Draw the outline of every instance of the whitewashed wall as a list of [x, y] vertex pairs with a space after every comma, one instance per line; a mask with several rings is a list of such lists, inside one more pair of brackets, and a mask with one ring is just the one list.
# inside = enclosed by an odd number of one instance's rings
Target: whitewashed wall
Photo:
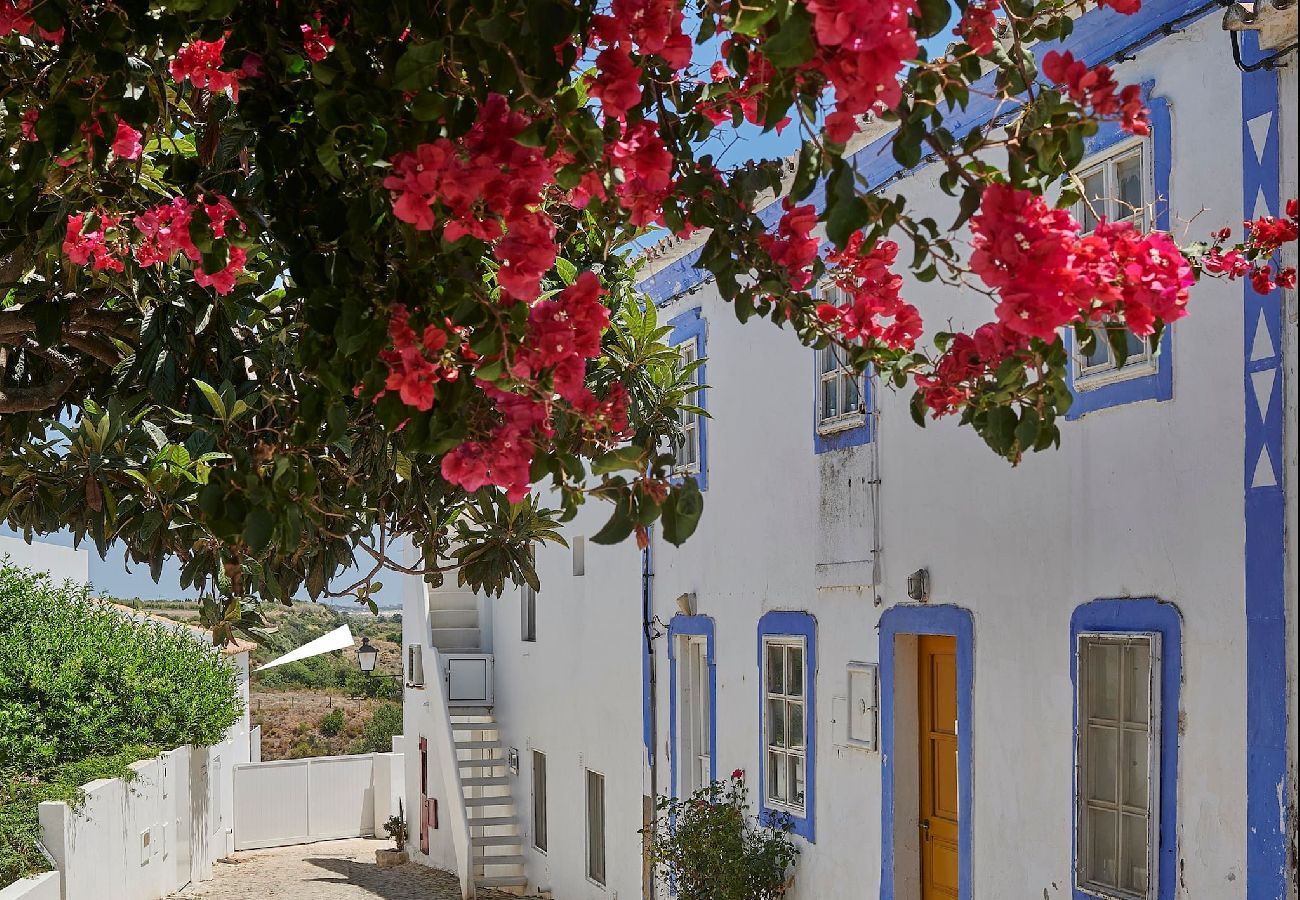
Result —
[[182, 747], [132, 765], [133, 779], [101, 779], [84, 785], [85, 803], [75, 808], [61, 802], [43, 802], [38, 809], [43, 843], [53, 857], [62, 880], [62, 900], [156, 900], [192, 882], [211, 878], [213, 862], [229, 853], [226, 838], [230, 823], [220, 801], [223, 790], [221, 768], [216, 761], [233, 750], [227, 741], [209, 748]]
[[[1072, 749], [1069, 621], [1074, 608], [1097, 597], [1154, 596], [1177, 605], [1184, 621], [1178, 805], [1179, 896], [1239, 900], [1246, 895], [1245, 665], [1241, 286], [1206, 282], [1194, 289], [1190, 317], [1173, 327], [1174, 400], [1123, 405], [1062, 424], [1062, 449], [1030, 456], [1014, 470], [992, 454], [972, 431], [947, 420], [919, 430], [911, 421], [903, 394], [882, 391], [879, 429], [882, 566], [878, 607], [870, 590], [819, 588], [816, 574], [825, 508], [870, 473], [868, 453], [841, 453], [841, 466], [824, 466], [812, 448], [813, 359], [789, 334], [759, 321], [741, 326], [710, 284], [661, 311], [663, 320], [699, 306], [707, 323], [709, 483], [700, 531], [679, 550], [654, 537], [654, 612], [667, 623], [679, 594], [690, 590], [716, 626], [718, 773], [758, 770], [757, 621], [769, 609], [807, 610], [818, 622], [816, 844], [804, 846], [793, 900], [880, 896], [881, 755], [835, 747], [831, 699], [845, 693], [849, 661], [878, 662], [880, 614], [906, 600], [906, 575], [925, 566], [933, 576], [931, 602], [971, 609], [975, 622], [973, 871], [975, 897], [1068, 897], [1072, 876]], [[518, 596], [493, 604], [497, 710], [507, 745], [520, 748], [522, 768], [515, 789], [522, 821], [529, 822], [528, 747], [548, 752], [551, 807], [549, 854], [528, 850], [530, 877], [566, 899], [640, 895], [640, 793], [647, 781], [641, 752], [640, 557], [631, 546], [604, 549], [587, 543], [585, 577], [573, 577], [569, 551], [552, 547], [539, 552], [538, 642], [520, 643]], [[1153, 81], [1172, 114], [1171, 229], [1193, 237], [1241, 219], [1240, 79], [1216, 13], [1150, 46], [1116, 68], [1120, 83]], [[609, 885], [601, 889], [584, 878], [582, 767], [604, 771], [609, 793]], [[931, 328], [974, 327], [992, 316], [987, 301], [939, 286], [909, 283], [904, 294], [924, 310]], [[954, 207], [937, 189], [933, 170], [894, 185], [915, 203], [914, 213], [949, 222]], [[663, 639], [658, 644], [658, 789], [668, 791], [668, 659]], [[1287, 197], [1295, 193], [1294, 95], [1285, 110]], [[607, 511], [593, 508], [566, 530], [569, 537], [594, 533]], [[1294, 535], [1289, 546], [1289, 616], [1296, 616]], [[1288, 389], [1288, 428], [1295, 429], [1295, 391]]]
[[82, 583], [88, 582], [88, 571], [89, 559], [87, 550], [36, 541], [29, 545], [21, 539], [0, 535], [0, 559], [8, 556], [15, 565], [37, 571], [49, 572], [57, 583], [66, 580]]
[[0, 888], [0, 900], [61, 900], [61, 876], [56, 870], [22, 879], [4, 888]]

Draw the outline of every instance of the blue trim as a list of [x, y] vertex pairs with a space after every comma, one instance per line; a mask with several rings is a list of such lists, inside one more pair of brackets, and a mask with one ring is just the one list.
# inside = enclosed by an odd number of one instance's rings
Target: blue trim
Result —
[[[699, 384], [707, 384], [707, 322], [703, 319], [701, 307], [696, 307], [670, 319], [668, 324], [672, 329], [670, 336], [670, 345], [676, 346], [693, 339], [695, 341], [697, 358], [704, 361], [697, 371], [696, 376]], [[706, 491], [708, 487], [708, 417], [701, 416], [698, 423], [699, 457], [699, 470], [694, 476], [701, 491]], [[708, 411], [708, 390], [699, 390], [696, 405]]]
[[[1156, 359], [1156, 370], [1152, 373], [1084, 390], [1075, 388], [1074, 332], [1068, 328], [1064, 332], [1067, 357], [1067, 383], [1074, 399], [1066, 415], [1067, 420], [1076, 420], [1090, 412], [1141, 401], [1167, 401], [1173, 399], [1173, 335], [1175, 328], [1165, 330]], [[1141, 85], [1151, 114], [1151, 135], [1149, 139], [1155, 194], [1154, 225], [1157, 230], [1168, 231], [1170, 219], [1170, 177], [1172, 166], [1172, 128], [1169, 102], [1165, 97], [1151, 95], [1152, 81]], [[1089, 156], [1102, 152], [1132, 137], [1121, 129], [1117, 122], [1105, 122], [1085, 144], [1085, 154]]]
[[[757, 646], [758, 650], [759, 748], [758, 776], [760, 821], [768, 822], [777, 817], [788, 816], [793, 826], [793, 832], [811, 843], [815, 843], [815, 785], [817, 720], [816, 715], [817, 625], [815, 617], [804, 611], [772, 611], [763, 615], [758, 622]], [[786, 637], [801, 636], [805, 639], [805, 686], [806, 698], [805, 721], [805, 795], [804, 814], [800, 816], [788, 810], [767, 806], [765, 768], [766, 761], [765, 720], [766, 714], [764, 640], [768, 637]]]
[[[1247, 280], [1243, 286], [1243, 377], [1245, 429], [1243, 463], [1245, 532], [1246, 698], [1246, 900], [1282, 900], [1288, 889], [1288, 807], [1295, 801], [1288, 771], [1286, 634], [1295, 627], [1286, 620], [1285, 536], [1286, 516], [1282, 466], [1284, 417], [1282, 357], [1282, 291], [1259, 296]], [[1243, 218], [1281, 213], [1280, 177], [1279, 88], [1277, 71], [1262, 70], [1241, 75], [1243, 178]], [[1257, 154], [1249, 125], [1269, 114], [1262, 153]], [[1256, 33], [1241, 34], [1243, 56], [1248, 59], [1259, 55]], [[1266, 209], [1255, 210], [1257, 198], [1262, 196]], [[1256, 347], [1257, 329], [1267, 345]]]
[[[651, 675], [654, 662], [652, 655], [653, 651], [653, 640], [645, 632], [645, 628], [654, 628], [653, 622], [648, 626], [643, 623], [643, 630], [640, 636], [642, 652], [642, 682], [643, 742], [648, 766], [653, 769], [656, 764], [653, 734], [654, 709], [652, 702]], [[653, 609], [650, 596], [653, 580], [653, 540], [648, 538], [646, 547], [642, 550], [642, 590], [643, 616], [648, 620]]]
[[[898, 635], [952, 635], [957, 639], [958, 783], [960, 818], [958, 828], [958, 900], [973, 900], [973, 750], [974, 624], [971, 611], [952, 605], [893, 606], [882, 614], [879, 622], [880, 646], [880, 735], [882, 754], [881, 900], [894, 900], [895, 859], [894, 854], [894, 748], [895, 643]], [[901, 816], [915, 815], [916, 810], [901, 810]]]
[[706, 655], [709, 672], [710, 712], [710, 781], [717, 781], [716, 717], [717, 713], [717, 701], [714, 626], [713, 618], [698, 615], [688, 616], [677, 614], [670, 621], [668, 631], [668, 653], [670, 668], [670, 745], [672, 749], [671, 782], [671, 797], [678, 797], [680, 748], [678, 742], [678, 683], [676, 657], [676, 638], [685, 635], [697, 635], [706, 637]]
[[[1154, 632], [1161, 634], [1161, 703], [1159, 747], [1160, 769], [1158, 872], [1158, 900], [1172, 900], [1177, 894], [1177, 832], [1178, 736], [1182, 674], [1181, 615], [1176, 607], [1154, 598], [1097, 599], [1077, 607], [1072, 614], [1070, 628], [1070, 676], [1074, 699], [1073, 706], [1074, 772], [1078, 771], [1078, 715], [1077, 654], [1078, 638], [1081, 633], [1125, 633]], [[1078, 854], [1078, 798], [1076, 777], [1072, 794], [1072, 895], [1075, 900], [1095, 900], [1097, 895], [1077, 888]]]
[[[1187, 17], [1189, 22], [1220, 11], [1221, 5], [1203, 0], [1145, 0], [1138, 12], [1125, 16], [1101, 7], [1091, 8], [1075, 20], [1072, 34], [1063, 42], [1037, 44], [1031, 50], [1040, 61], [1051, 49], [1068, 50], [1090, 66], [1110, 60], [1121, 51], [1133, 52], [1136, 43], [1151, 44], [1177, 33], [1177, 29], [1163, 30], [1177, 20]], [[661, 306], [678, 296], [705, 283], [712, 275], [697, 265], [703, 251], [700, 246], [641, 281], [637, 286]], [[960, 141], [971, 129], [1005, 110], [992, 96], [992, 76], [987, 76], [972, 87], [970, 103], [965, 110], [951, 110], [945, 114], [945, 127]], [[855, 153], [851, 161], [873, 190], [878, 190], [887, 182], [908, 171], [894, 160], [891, 149], [892, 133], [882, 136]], [[759, 212], [759, 216], [770, 228], [779, 219], [780, 205], [773, 202]], [[822, 181], [808, 199], [821, 214], [826, 204], [826, 183]], [[923, 160], [917, 169], [930, 165], [930, 160]]]

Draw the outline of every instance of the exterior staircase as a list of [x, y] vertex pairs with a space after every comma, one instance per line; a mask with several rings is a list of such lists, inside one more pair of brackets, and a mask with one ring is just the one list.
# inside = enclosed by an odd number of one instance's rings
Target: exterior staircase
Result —
[[527, 888], [528, 880], [524, 873], [524, 841], [511, 790], [511, 782], [495, 716], [490, 708], [457, 708], [449, 710], [462, 794], [470, 828], [474, 879], [476, 885], [522, 895]]
[[457, 589], [454, 578], [448, 577], [442, 586], [436, 588], [426, 586], [428, 602], [431, 644], [443, 652], [477, 652], [484, 645], [479, 614], [479, 598], [471, 591]]

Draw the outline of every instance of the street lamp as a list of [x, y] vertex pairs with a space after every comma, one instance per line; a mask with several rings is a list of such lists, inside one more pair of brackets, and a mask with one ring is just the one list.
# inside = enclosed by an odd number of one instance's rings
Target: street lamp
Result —
[[378, 650], [370, 644], [368, 637], [363, 637], [361, 645], [356, 652], [359, 667], [362, 673], [368, 676], [374, 671], [377, 660]]
[[366, 676], [402, 678], [403, 672], [389, 673], [376, 673], [375, 668], [379, 652], [377, 648], [371, 645], [369, 637], [362, 637], [361, 646], [355, 651], [360, 671]]

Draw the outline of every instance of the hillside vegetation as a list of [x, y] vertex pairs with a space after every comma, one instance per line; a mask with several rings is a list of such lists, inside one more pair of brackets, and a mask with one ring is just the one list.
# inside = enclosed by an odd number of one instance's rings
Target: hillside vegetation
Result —
[[218, 742], [242, 712], [235, 668], [192, 634], [131, 620], [87, 597], [84, 588], [53, 584], [48, 576], [21, 569], [0, 558], [0, 886], [47, 866], [34, 845], [38, 836], [37, 805], [41, 800], [75, 800], [79, 786], [90, 779], [121, 776], [130, 762], [182, 744], [206, 745]]
[[[402, 679], [379, 675], [367, 677], [360, 672], [354, 649], [346, 648], [251, 674], [250, 685], [251, 723], [261, 726], [261, 752], [264, 760], [390, 751], [392, 736], [402, 732]], [[257, 610], [270, 629], [250, 656], [254, 669], [347, 623], [356, 638], [367, 637], [379, 651], [377, 673], [402, 672], [401, 621], [391, 617], [382, 619], [316, 603], [300, 602], [287, 606], [266, 603]], [[195, 621], [198, 615], [198, 603], [179, 601], [147, 602], [139, 604], [143, 609], [182, 621]]]

